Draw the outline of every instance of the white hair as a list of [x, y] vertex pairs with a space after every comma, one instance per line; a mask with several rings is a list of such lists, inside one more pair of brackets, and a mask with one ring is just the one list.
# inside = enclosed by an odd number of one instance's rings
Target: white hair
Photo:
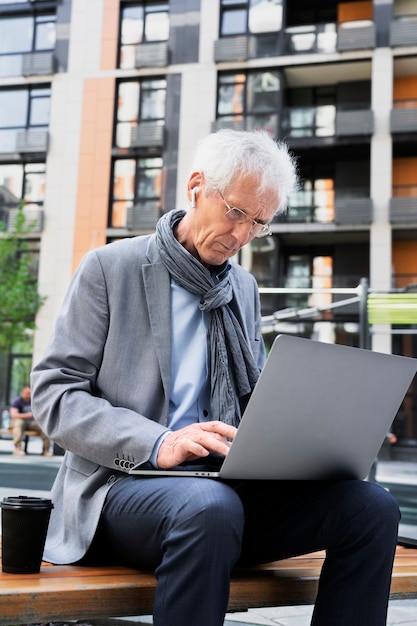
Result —
[[257, 176], [259, 180], [258, 193], [262, 193], [269, 189], [276, 190], [280, 200], [276, 212], [281, 212], [286, 209], [290, 195], [297, 187], [297, 171], [295, 159], [290, 153], [287, 145], [281, 142], [277, 142], [265, 131], [238, 131], [223, 129], [204, 138], [198, 145], [192, 165], [192, 171], [200, 171], [204, 174], [207, 195], [218, 189], [223, 194], [235, 178], [250, 176]]

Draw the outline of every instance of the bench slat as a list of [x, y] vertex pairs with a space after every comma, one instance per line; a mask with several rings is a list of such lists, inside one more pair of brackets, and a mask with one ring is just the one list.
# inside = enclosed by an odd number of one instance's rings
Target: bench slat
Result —
[[[18, 623], [27, 624], [58, 620], [105, 618], [151, 614], [156, 584], [156, 580], [151, 573], [118, 566], [104, 567], [52, 566], [43, 563], [40, 574], [21, 575], [0, 572], [0, 606], [1, 624], [7, 626]], [[243, 611], [251, 608], [313, 604], [316, 596], [319, 576], [324, 557], [324, 553], [316, 553], [249, 568], [236, 569], [231, 582], [228, 612]], [[417, 598], [417, 550], [411, 550], [398, 546], [391, 587], [391, 599]]]

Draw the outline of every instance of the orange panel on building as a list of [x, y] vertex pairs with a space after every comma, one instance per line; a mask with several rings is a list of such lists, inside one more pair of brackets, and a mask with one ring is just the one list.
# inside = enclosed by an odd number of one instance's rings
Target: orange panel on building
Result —
[[117, 64], [118, 25], [119, 23], [119, 18], [120, 4], [119, 0], [105, 0], [103, 14], [102, 37], [101, 64], [101, 70], [111, 69], [115, 69]]
[[373, 5], [371, 1], [366, 1], [362, 2], [348, 2], [339, 4], [337, 13], [338, 17], [338, 22], [344, 22], [360, 20], [372, 20], [373, 16]]
[[[393, 273], [397, 276], [396, 287], [403, 288], [411, 282], [415, 282], [415, 276], [417, 276], [417, 247], [415, 241], [394, 241], [392, 245], [392, 253]], [[411, 280], [406, 277], [411, 275]]]
[[395, 107], [406, 106], [408, 101], [409, 106], [417, 107], [417, 76], [405, 76], [403, 77], [398, 77], [394, 79], [393, 91], [394, 105]]
[[87, 79], [84, 84], [84, 94], [80, 149], [76, 217], [73, 258], [73, 270], [75, 270], [84, 254], [89, 250], [105, 243], [108, 211], [108, 196], [110, 185], [112, 134], [115, 82], [114, 78]]
[[417, 185], [417, 157], [409, 157], [407, 158], [397, 158], [393, 160], [393, 170], [392, 175], [393, 177], [392, 181], [394, 186], [400, 186]]

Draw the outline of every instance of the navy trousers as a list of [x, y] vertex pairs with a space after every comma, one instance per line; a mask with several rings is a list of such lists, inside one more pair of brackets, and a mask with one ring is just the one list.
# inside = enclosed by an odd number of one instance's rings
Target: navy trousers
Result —
[[186, 477], [146, 478], [130, 476], [114, 485], [108, 494], [97, 535], [88, 559], [111, 549], [111, 561], [138, 568], [152, 568], [158, 580], [153, 616], [155, 626], [222, 626], [227, 607], [231, 570], [237, 563], [260, 563], [323, 549], [327, 551], [312, 620], [313, 626], [385, 626], [390, 582], [400, 514], [398, 505], [391, 495], [379, 485], [355, 480], [333, 482], [275, 481], [233, 481], [229, 483], [207, 479]]

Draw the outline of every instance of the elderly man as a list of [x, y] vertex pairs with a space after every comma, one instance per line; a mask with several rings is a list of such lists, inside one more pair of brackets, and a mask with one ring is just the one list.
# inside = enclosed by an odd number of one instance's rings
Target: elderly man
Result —
[[158, 581], [153, 616], [155, 626], [222, 626], [227, 607], [231, 569], [238, 563], [259, 563], [326, 548], [327, 552], [313, 618], [314, 626], [384, 626], [399, 517], [397, 502], [380, 486], [356, 480], [327, 482], [221, 481], [190, 477], [137, 477], [126, 473], [132, 464], [149, 463], [158, 468], [168, 468], [195, 462], [209, 466], [227, 453], [243, 409], [264, 363], [259, 297], [255, 279], [231, 258], [255, 237], [268, 236], [273, 215], [284, 208], [296, 182], [295, 165], [286, 147], [262, 132], [221, 131], [200, 142], [187, 182], [188, 210], [172, 210], [159, 220], [155, 234], [137, 237], [104, 246], [88, 253], [74, 276], [47, 351], [32, 373], [35, 415], [48, 434], [67, 451], [52, 492], [54, 504], [44, 558], [56, 563], [93, 563], [101, 560], [154, 570]]

